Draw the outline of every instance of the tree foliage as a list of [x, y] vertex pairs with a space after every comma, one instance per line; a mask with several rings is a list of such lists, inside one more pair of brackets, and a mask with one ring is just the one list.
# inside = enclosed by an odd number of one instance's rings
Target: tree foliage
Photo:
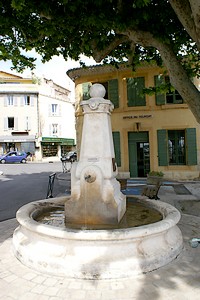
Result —
[[166, 67], [172, 84], [187, 102], [196, 118], [200, 123], [200, 111], [199, 107], [200, 95], [191, 78], [195, 76], [200, 77], [200, 62], [199, 58], [200, 42], [200, 0], [128, 0], [124, 1], [120, 0], [51, 0], [47, 1], [33, 0], [0, 0], [1, 7], [0, 22], [1, 35], [0, 40], [0, 59], [11, 59], [15, 68], [21, 70], [27, 66], [34, 67], [34, 59], [25, 57], [21, 51], [34, 49], [41, 54], [44, 62], [50, 60], [52, 56], [62, 54], [65, 59], [71, 58], [79, 61], [80, 54], [93, 57], [98, 62], [112, 63], [116, 65], [120, 62], [125, 61], [134, 68], [143, 61], [155, 61], [158, 65]]

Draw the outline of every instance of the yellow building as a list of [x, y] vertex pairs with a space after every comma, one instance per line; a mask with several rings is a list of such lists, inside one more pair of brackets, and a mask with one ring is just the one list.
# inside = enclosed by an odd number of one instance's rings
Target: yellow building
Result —
[[86, 68], [72, 69], [67, 72], [68, 76], [75, 82], [77, 146], [77, 150], [79, 153], [81, 139], [82, 121], [83, 118], [80, 106], [80, 102], [89, 98], [89, 87], [94, 83], [100, 83], [104, 85], [107, 92], [105, 98], [111, 100], [115, 107], [111, 117], [116, 160], [118, 165], [119, 173], [121, 177], [146, 177], [150, 171], [162, 171], [166, 178], [177, 179], [182, 180], [199, 178], [200, 140], [196, 137], [200, 137], [200, 127], [186, 103], [176, 90], [163, 94], [156, 94], [148, 95], [143, 93], [144, 88], [157, 86], [169, 80], [162, 69], [152, 64], [145, 64], [137, 68], [135, 72], [122, 64], [119, 69], [112, 66], [94, 66]]

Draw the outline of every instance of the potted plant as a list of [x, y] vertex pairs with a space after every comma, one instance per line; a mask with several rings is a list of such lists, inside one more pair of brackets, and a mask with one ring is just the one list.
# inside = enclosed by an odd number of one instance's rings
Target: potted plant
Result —
[[147, 184], [153, 184], [155, 185], [159, 183], [161, 184], [161, 183], [163, 179], [164, 173], [160, 171], [150, 171], [147, 177]]

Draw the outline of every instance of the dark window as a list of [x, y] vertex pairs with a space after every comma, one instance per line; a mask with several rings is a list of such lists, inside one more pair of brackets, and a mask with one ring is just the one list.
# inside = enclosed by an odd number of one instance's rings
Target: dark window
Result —
[[106, 93], [104, 97], [104, 99], [108, 99], [109, 98], [108, 93], [108, 82], [97, 82], [100, 84], [104, 86], [106, 91]]
[[8, 128], [10, 129], [14, 129], [14, 117], [8, 117]]
[[104, 97], [104, 99], [108, 99], [109, 100], [114, 104], [114, 108], [119, 108], [119, 100], [118, 83], [118, 79], [114, 79], [110, 80], [102, 82], [96, 82], [90, 83], [92, 82], [86, 82], [82, 84], [83, 100], [87, 100], [90, 98], [90, 94], [89, 93], [91, 85], [97, 83], [101, 84], [105, 87], [106, 93]]
[[169, 160], [169, 164], [172, 165], [184, 165], [185, 163], [185, 131], [183, 130], [168, 130], [168, 144]]
[[[171, 104], [181, 104], [184, 102], [183, 99], [176, 89], [175, 91], [172, 87], [170, 88], [169, 88], [168, 92], [165, 93], [159, 92], [156, 93], [156, 105]], [[155, 85], [157, 87], [162, 87], [166, 88], [165, 84], [169, 84], [170, 81], [168, 76], [159, 75], [154, 77]]]
[[[166, 94], [166, 103], [169, 104], [179, 104], [183, 103], [183, 100], [181, 96], [178, 92], [177, 90], [169, 90]], [[168, 81], [170, 81], [168, 76], [165, 76], [165, 82], [168, 83], [170, 82]]]
[[25, 105], [30, 105], [30, 96], [25, 96]]
[[113, 79], [108, 81], [102, 82], [95, 82], [101, 84], [105, 87], [106, 93], [104, 97], [104, 99], [108, 99], [109, 100], [114, 104], [114, 108], [119, 108], [119, 98], [118, 85], [118, 81], [117, 79]]
[[197, 165], [197, 155], [196, 132], [196, 128], [188, 128], [184, 130], [167, 130], [163, 129], [157, 131], [158, 145], [158, 160], [159, 166], [176, 165]]

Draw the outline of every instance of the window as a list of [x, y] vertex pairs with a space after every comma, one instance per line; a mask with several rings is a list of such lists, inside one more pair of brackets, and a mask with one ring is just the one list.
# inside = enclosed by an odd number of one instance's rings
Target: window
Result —
[[[173, 88], [174, 87], [170, 88], [169, 88], [168, 92], [164, 93], [156, 93], [156, 105], [171, 104], [181, 104], [183, 103], [183, 99], [176, 89], [175, 91]], [[154, 77], [155, 85], [157, 87], [161, 87], [163, 84], [163, 86], [167, 84], [170, 85], [170, 83], [169, 76], [165, 76], [159, 75]]]
[[121, 165], [121, 156], [120, 141], [120, 132], [112, 132], [113, 138], [114, 149], [116, 162], [118, 167], [122, 166]]
[[14, 117], [8, 117], [8, 129], [12, 129], [13, 131], [14, 127]]
[[58, 133], [58, 124], [52, 124], [52, 135], [57, 135]]
[[[113, 79], [108, 81], [102, 82], [94, 82], [93, 84], [95, 83], [99, 83], [103, 85], [105, 87], [106, 93], [104, 97], [104, 99], [108, 99], [109, 100], [114, 104], [114, 108], [118, 108], [119, 106], [119, 100], [118, 85], [118, 81], [117, 79]], [[82, 84], [83, 100], [88, 100], [90, 97], [89, 91], [91, 86], [92, 86], [92, 82], [87, 82]]]
[[197, 155], [196, 132], [196, 128], [188, 128], [184, 130], [167, 130], [163, 129], [157, 131], [158, 145], [158, 160], [159, 166], [178, 165], [197, 165]]
[[[171, 91], [170, 89], [166, 94], [166, 103], [169, 104], [174, 104], [183, 103], [183, 100], [181, 96], [178, 92], [177, 90]], [[170, 81], [168, 76], [167, 76], [165, 76], [165, 83], [168, 83], [169, 85]]]
[[52, 104], [51, 107], [51, 113], [53, 116], [58, 115], [58, 104]]
[[26, 131], [30, 131], [31, 129], [31, 119], [28, 115], [26, 118], [25, 116], [25, 129]]
[[45, 143], [47, 144], [42, 144], [42, 149], [43, 157], [48, 157], [57, 156], [58, 151], [58, 147], [57, 144], [53, 145], [55, 144]]
[[14, 100], [12, 95], [8, 96], [8, 97], [7, 101], [8, 99], [7, 103], [9, 106], [14, 105]]
[[145, 78], [143, 77], [138, 77], [134, 78], [127, 78], [126, 83], [127, 81], [127, 104], [129, 107], [140, 106], [145, 106], [146, 104], [146, 98], [144, 92], [143, 94], [143, 90], [145, 87]]
[[83, 96], [83, 100], [88, 100], [90, 97], [89, 91], [91, 86], [92, 86], [92, 83], [90, 82], [86, 82], [82, 84], [82, 90]]
[[30, 95], [29, 97], [28, 95], [24, 97], [24, 104], [26, 105], [30, 105]]
[[185, 163], [185, 131], [183, 130], [168, 130], [168, 149], [169, 161], [169, 165], [184, 165]]

